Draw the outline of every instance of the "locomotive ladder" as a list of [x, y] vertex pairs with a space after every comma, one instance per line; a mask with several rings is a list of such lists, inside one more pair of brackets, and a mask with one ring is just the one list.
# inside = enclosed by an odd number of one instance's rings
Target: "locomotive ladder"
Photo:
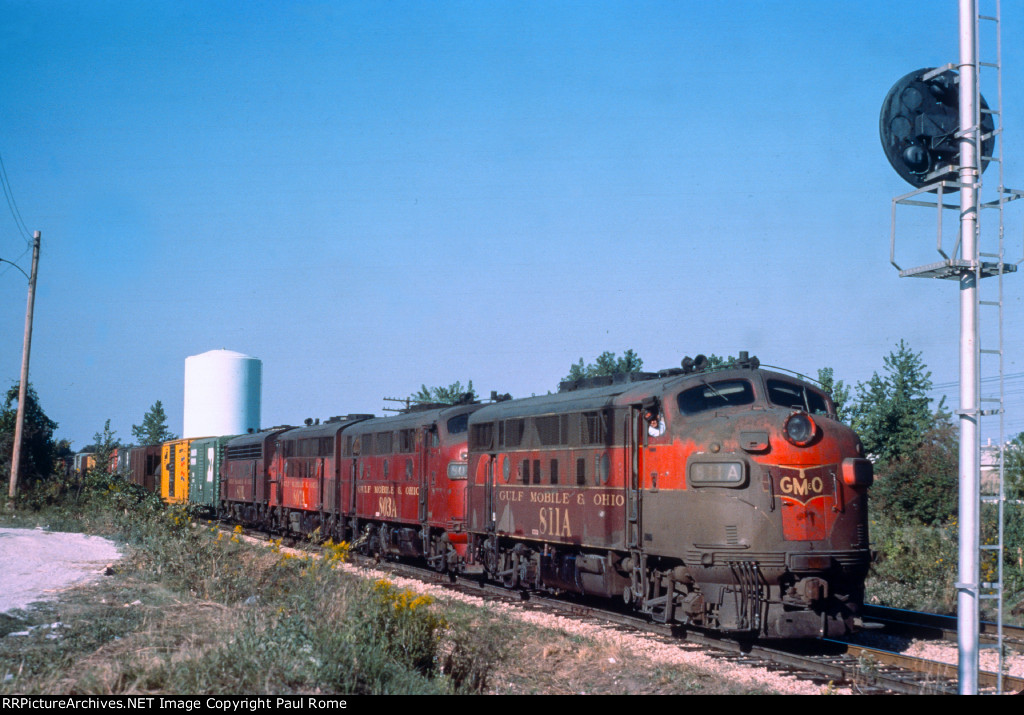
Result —
[[[986, 187], [978, 171], [975, 177], [974, 205], [962, 207], [976, 216], [975, 230], [977, 255], [965, 255], [959, 237], [949, 256], [943, 247], [943, 211], [961, 211], [961, 205], [944, 201], [944, 194], [958, 191], [967, 185], [939, 177], [932, 183], [893, 199], [890, 261], [904, 277], [944, 278], [959, 281], [973, 275], [975, 287], [974, 313], [978, 332], [973, 348], [978, 368], [974, 393], [978, 398], [976, 409], [958, 410], [957, 415], [973, 419], [978, 426], [978, 446], [983, 432], [988, 434], [988, 444], [976, 456], [979, 502], [983, 509], [978, 520], [980, 552], [973, 584], [958, 584], [958, 589], [976, 589], [979, 602], [992, 601], [997, 625], [997, 637], [994, 643], [980, 644], [977, 648], [994, 648], [998, 654], [998, 691], [1002, 693], [1003, 655], [1003, 598], [1004, 522], [1006, 499], [1004, 482], [1005, 432], [1005, 359], [1003, 325], [1004, 301], [1003, 276], [1016, 271], [1023, 259], [1007, 263], [1004, 224], [1006, 204], [1024, 196], [1024, 192], [1004, 187], [1001, 13], [1000, 0], [977, 0], [974, 17], [976, 39], [984, 33], [990, 47], [995, 47], [995, 58], [982, 62], [978, 48], [981, 42], [974, 42], [975, 93], [974, 102], [975, 111], [972, 125], [962, 129], [957, 136], [970, 138], [980, 165], [995, 162], [998, 179], [996, 187]], [[937, 250], [943, 261], [904, 270], [895, 261], [897, 205], [932, 207], [937, 211]], [[982, 108], [982, 69], [987, 83], [985, 95], [995, 98], [995, 108]], [[983, 115], [990, 115], [994, 124], [993, 132], [981, 134]], [[951, 63], [928, 73], [927, 78], [957, 67]], [[982, 145], [992, 139], [992, 155], [983, 155]], [[941, 167], [935, 175], [948, 174], [950, 167]], [[988, 231], [983, 231], [982, 214], [992, 218], [984, 224]], [[927, 195], [932, 193], [938, 196], [934, 201]]]

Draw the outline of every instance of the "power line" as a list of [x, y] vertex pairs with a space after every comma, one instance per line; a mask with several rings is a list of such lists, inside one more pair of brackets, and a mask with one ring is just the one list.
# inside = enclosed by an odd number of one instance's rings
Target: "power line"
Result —
[[30, 237], [30, 233], [21, 216], [14, 197], [2, 158], [2, 153], [0, 153], [0, 184], [2, 184], [4, 194], [13, 218], [18, 229], [30, 250], [32, 246], [32, 240]]
[[0, 276], [4, 275], [10, 270], [15, 267], [24, 272], [20, 267], [16, 265], [18, 261], [25, 257], [32, 248], [30, 244], [22, 253], [18, 258], [13, 261], [4, 260], [2, 266], [0, 269]]

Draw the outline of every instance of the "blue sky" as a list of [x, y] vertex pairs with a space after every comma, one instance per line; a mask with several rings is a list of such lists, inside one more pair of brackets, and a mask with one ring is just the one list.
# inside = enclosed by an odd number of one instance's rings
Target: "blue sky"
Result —
[[[889, 263], [890, 199], [909, 189], [888, 165], [878, 140], [878, 111], [891, 84], [912, 70], [956, 60], [956, 2], [280, 2], [0, 2], [0, 151], [24, 222], [43, 237], [31, 379], [61, 435], [84, 447], [107, 418], [123, 439], [155, 400], [163, 400], [173, 431], [181, 432], [184, 358], [222, 347], [264, 360], [263, 425], [352, 412], [381, 412], [384, 396], [403, 397], [427, 385], [471, 380], [479, 392], [541, 393], [554, 389], [576, 359], [633, 348], [650, 369], [677, 366], [684, 355], [749, 351], [766, 363], [808, 372], [829, 364], [847, 384], [867, 380], [901, 337], [923, 354], [937, 383], [957, 380], [958, 292], [953, 282], [900, 279]], [[1018, 157], [1024, 157], [1024, 12], [1004, 8], [1007, 186], [1024, 186]], [[25, 277], [0, 266], [0, 382], [18, 377], [25, 303]], [[935, 261], [933, 219], [910, 212], [899, 242], [904, 266]], [[1020, 276], [1006, 279], [1008, 373], [1024, 373]], [[0, 256], [28, 269], [25, 241], [7, 210], [0, 213]], [[1021, 257], [1020, 208], [1010, 212], [1010, 254]], [[1010, 403], [1009, 427], [1024, 430], [1024, 396]]]

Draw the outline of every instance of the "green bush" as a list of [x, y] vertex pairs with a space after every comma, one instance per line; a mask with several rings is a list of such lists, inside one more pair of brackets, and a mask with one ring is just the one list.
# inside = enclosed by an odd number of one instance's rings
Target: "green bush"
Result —
[[879, 552], [879, 558], [872, 568], [867, 584], [867, 602], [899, 608], [927, 610], [947, 614], [955, 608], [958, 546], [957, 541], [956, 522], [943, 526], [931, 526], [878, 516], [872, 518], [870, 526], [875, 549]]

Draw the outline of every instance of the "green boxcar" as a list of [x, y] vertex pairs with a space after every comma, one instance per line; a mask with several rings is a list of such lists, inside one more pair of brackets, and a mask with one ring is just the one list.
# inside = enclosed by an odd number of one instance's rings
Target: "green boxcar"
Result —
[[192, 441], [189, 453], [189, 502], [216, 511], [219, 503], [220, 471], [226, 442], [233, 436], [220, 436], [222, 437], [199, 438]]

